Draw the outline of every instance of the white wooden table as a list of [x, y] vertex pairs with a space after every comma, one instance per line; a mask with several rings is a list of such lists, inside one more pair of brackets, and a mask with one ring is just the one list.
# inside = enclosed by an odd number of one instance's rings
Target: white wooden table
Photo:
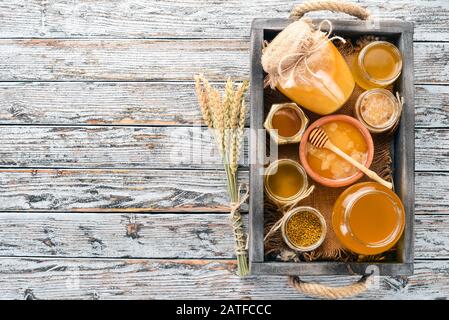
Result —
[[[241, 80], [249, 76], [249, 31], [251, 20], [256, 17], [286, 17], [295, 2], [284, 0], [217, 1], [195, 0], [94, 0], [0, 0], [0, 298], [19, 299], [80, 298], [84, 299], [129, 298], [267, 298], [294, 299], [305, 298], [288, 286], [287, 277], [251, 277], [240, 280], [235, 274], [232, 231], [228, 224], [226, 190], [223, 171], [217, 161], [207, 164], [173, 163], [169, 156], [180, 151], [188, 153], [193, 124], [201, 123], [193, 90], [192, 75], [201, 71], [219, 83], [228, 75]], [[400, 18], [415, 22], [416, 157], [416, 214], [415, 275], [409, 277], [383, 278], [379, 289], [366, 292], [358, 298], [383, 299], [445, 299], [449, 296], [449, 2], [445, 0], [370, 0], [368, 6], [377, 18]], [[353, 281], [354, 277], [321, 277], [320, 280], [335, 286]], [[243, 167], [241, 179], [248, 180], [248, 171]], [[206, 145], [210, 143], [207, 137], [199, 137]]]

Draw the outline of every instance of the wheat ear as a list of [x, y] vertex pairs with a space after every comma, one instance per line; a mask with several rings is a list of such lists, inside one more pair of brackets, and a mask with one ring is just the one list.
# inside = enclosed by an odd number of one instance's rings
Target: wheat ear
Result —
[[224, 115], [222, 103], [221, 98], [219, 93], [216, 89], [211, 87], [210, 91], [211, 101], [211, 106], [212, 116], [214, 123], [215, 134], [217, 138], [218, 143], [220, 152], [223, 159], [225, 159], [226, 151], [225, 147], [224, 134], [225, 130]]
[[246, 105], [244, 100], [244, 96], [249, 84], [248, 81], [244, 81], [239, 87], [236, 93], [234, 100], [234, 109], [236, 110], [233, 121], [233, 135], [232, 139], [231, 160], [232, 158], [231, 167], [231, 172], [236, 173], [237, 171], [239, 156], [241, 150], [242, 140], [245, 122], [246, 114]]
[[197, 75], [194, 77], [195, 81], [195, 89], [203, 119], [207, 126], [211, 129], [213, 129], [213, 124], [211, 116], [210, 106], [209, 95], [205, 88], [202, 84], [202, 79], [204, 79], [203, 75]]

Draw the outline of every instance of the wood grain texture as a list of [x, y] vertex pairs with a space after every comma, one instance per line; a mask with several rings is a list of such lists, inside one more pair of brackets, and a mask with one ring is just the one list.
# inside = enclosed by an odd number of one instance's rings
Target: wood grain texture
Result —
[[449, 127], [449, 86], [419, 86], [415, 86], [415, 123], [416, 127], [426, 127], [430, 128], [435, 127]]
[[416, 196], [415, 205], [415, 214], [449, 214], [449, 173], [447, 172], [436, 173], [424, 172], [415, 173], [415, 192]]
[[38, 82], [22, 82], [0, 83], [0, 124], [64, 124], [141, 125], [171, 125], [200, 124], [202, 119], [195, 94], [193, 81], [188, 83], [159, 83], [137, 82], [96, 82], [92, 83], [80, 82], [58, 82], [54, 83]]
[[[248, 0], [244, 1], [234, 0], [212, 2], [205, 0], [169, 0], [161, 2], [154, 0], [147, 1], [135, 0], [111, 1], [102, 0], [93, 2], [84, 0], [74, 2], [69, 0], [53, 1], [28, 0], [25, 4], [18, 0], [7, 0], [0, 3], [0, 9], [4, 16], [0, 30], [0, 37], [172, 37], [244, 38], [249, 36], [250, 25], [253, 18], [287, 18], [291, 10], [296, 3], [289, 0]], [[449, 34], [449, 28], [446, 22], [449, 18], [449, 6], [446, 0], [416, 0], [412, 2], [405, 0], [372, 0], [368, 1], [355, 1], [368, 8], [374, 18], [388, 19], [395, 18], [415, 22], [415, 40], [434, 41], [446, 40]], [[347, 19], [347, 15], [325, 12], [309, 14], [312, 17], [335, 17]]]
[[415, 132], [415, 170], [449, 171], [449, 129], [417, 129]]
[[[203, 127], [112, 127], [108, 126], [84, 127], [42, 127], [2, 126], [0, 130], [0, 166], [35, 167], [51, 167], [78, 168], [82, 167], [151, 168], [182, 168], [223, 169], [222, 161], [214, 140], [209, 130]], [[247, 143], [245, 143], [241, 156], [240, 164], [244, 165], [247, 160]]]
[[[115, 127], [106, 126], [80, 127], [65, 126], [61, 127], [39, 126], [0, 126], [0, 166], [6, 167], [101, 168], [185, 168], [222, 169], [220, 156], [208, 128], [192, 127]], [[417, 129], [415, 141], [416, 145], [416, 170], [435, 171], [447, 171], [449, 167], [449, 129]], [[244, 141], [244, 149], [241, 155], [240, 164], [244, 167], [248, 167], [248, 133]]]
[[93, 80], [118, 80], [125, 81], [192, 80], [194, 74], [202, 72], [206, 74], [210, 80], [221, 80], [227, 75], [241, 79], [245, 78], [248, 71], [248, 58], [247, 45], [244, 41], [234, 40], [130, 40], [126, 39], [106, 40], [40, 40], [36, 39], [16, 40], [5, 40], [0, 40], [0, 77], [5, 81], [37, 80], [58, 81]]
[[[160, 299], [302, 299], [308, 298], [293, 289], [285, 276], [272, 276], [239, 278], [235, 273], [235, 261], [213, 260], [130, 260], [78, 259], [28, 259], [0, 258], [1, 271], [0, 276], [0, 296], [6, 299], [147, 299], [155, 298]], [[440, 261], [418, 261], [415, 265], [415, 273], [412, 277], [381, 278], [378, 285], [355, 298], [359, 299], [449, 299], [449, 276], [446, 259]], [[332, 286], [339, 286], [356, 281], [359, 277], [351, 276], [347, 277], [325, 276], [318, 279], [323, 282]], [[304, 277], [309, 281], [316, 278]]]
[[[168, 80], [175, 81], [184, 80], [191, 81], [194, 73], [203, 72], [211, 80], [222, 81], [227, 75], [239, 79], [247, 79], [249, 75], [248, 41], [238, 40], [146, 40], [138, 39], [92, 40], [18, 39], [1, 39], [0, 44], [0, 78], [4, 81], [150, 81]], [[415, 84], [449, 83], [449, 43], [414, 43]]]
[[[7, 82], [0, 84], [0, 124], [45, 124], [84, 125], [181, 125], [200, 124], [202, 121], [196, 97], [193, 93], [193, 82], [182, 83], [162, 82], [151, 83], [143, 82], [60, 82], [53, 83], [43, 82]], [[437, 85], [417, 85], [415, 95], [416, 123], [417, 127], [449, 127], [449, 87]]]
[[137, 215], [129, 214], [58, 214], [38, 213], [30, 215], [19, 213], [0, 213], [0, 256], [68, 256], [75, 257], [168, 258], [209, 259], [234, 257], [234, 240], [232, 234], [232, 230], [227, 214], [141, 214]]
[[[51, 213], [40, 213], [30, 214], [1, 212], [0, 217], [0, 256], [17, 256], [40, 257], [44, 256], [65, 257], [78, 257], [125, 258], [135, 257], [144, 258], [229, 259], [234, 257], [234, 238], [227, 214], [133, 214], [100, 214], [78, 213], [69, 214]], [[420, 215], [416, 217], [416, 232], [415, 255], [417, 259], [449, 259], [449, 215], [431, 216]], [[247, 227], [247, 214], [244, 218], [245, 229]]]
[[[31, 170], [0, 170], [0, 210], [5, 211], [15, 210], [48, 211], [79, 211], [83, 212], [96, 211], [120, 212], [125, 211], [132, 212], [155, 211], [192, 212], [196, 211], [209, 212], [216, 211], [229, 212], [229, 202], [224, 171], [190, 170], [184, 171], [170, 170], [67, 170], [29, 169]], [[242, 175], [242, 182], [247, 182], [248, 172]]]
[[[28, 169], [15, 170], [3, 169], [0, 173], [0, 211], [65, 211], [132, 212], [155, 211], [198, 212], [228, 212], [228, 198], [225, 181], [224, 171], [214, 170], [111, 170], [104, 169], [90, 170], [62, 170]], [[417, 172], [416, 177], [416, 214], [449, 214], [449, 187], [447, 183], [449, 176], [449, 172]], [[248, 182], [248, 171], [242, 171], [240, 175], [240, 182]]]

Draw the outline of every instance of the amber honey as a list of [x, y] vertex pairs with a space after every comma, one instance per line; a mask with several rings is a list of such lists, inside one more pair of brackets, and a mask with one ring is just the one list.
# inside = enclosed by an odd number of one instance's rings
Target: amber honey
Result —
[[267, 182], [272, 193], [280, 197], [285, 198], [289, 198], [293, 196], [298, 193], [301, 189], [304, 183], [304, 179], [302, 175], [295, 166], [289, 163], [283, 162], [278, 165], [277, 171], [273, 174], [269, 175]]
[[281, 104], [273, 104], [264, 123], [264, 126], [270, 135], [277, 144], [284, 144], [299, 143], [300, 140], [308, 124], [309, 120], [300, 107], [294, 103], [283, 103]]
[[282, 108], [275, 112], [271, 120], [272, 125], [273, 129], [278, 130], [278, 134], [283, 137], [291, 137], [298, 133], [302, 126], [302, 122], [297, 112], [291, 108]]
[[307, 63], [309, 69], [300, 78], [304, 80], [292, 84], [287, 82], [280, 83], [277, 87], [284, 95], [305, 108], [320, 115], [324, 115], [332, 113], [339, 109], [350, 97], [354, 88], [355, 84], [352, 74], [345, 60], [335, 46], [330, 41], [319, 50], [309, 57]]
[[356, 59], [354, 59], [352, 69], [355, 81], [360, 86], [365, 89], [370, 89], [388, 86], [396, 80], [400, 74], [402, 67], [402, 58], [399, 50], [391, 43], [383, 41], [376, 41], [367, 45], [361, 50]]
[[[321, 126], [328, 136], [330, 141], [344, 152], [357, 161], [363, 164], [367, 161], [368, 155], [368, 147], [362, 133], [356, 127], [349, 123], [344, 121], [332, 121]], [[307, 146], [307, 161], [311, 169], [320, 176], [325, 178], [335, 180], [344, 179], [352, 176], [358, 172], [358, 169], [345, 160], [329, 150], [322, 148], [317, 148], [308, 143]]]
[[270, 165], [267, 169], [265, 175], [265, 189], [268, 196], [274, 201], [280, 204], [284, 204], [293, 201], [305, 191], [308, 185], [307, 176], [305, 170], [295, 161], [288, 159], [280, 159]]
[[337, 200], [334, 206], [332, 223], [334, 230], [342, 244], [352, 251], [360, 254], [369, 255], [378, 254], [387, 250], [394, 246], [399, 239], [403, 231], [405, 223], [405, 214], [403, 206], [397, 195], [389, 189], [375, 182], [366, 182], [353, 185], [344, 191]]

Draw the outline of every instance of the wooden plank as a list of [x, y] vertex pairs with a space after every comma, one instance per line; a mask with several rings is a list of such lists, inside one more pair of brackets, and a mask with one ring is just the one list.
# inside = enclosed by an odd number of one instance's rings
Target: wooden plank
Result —
[[[193, 87], [193, 82], [184, 83], [162, 82], [151, 83], [145, 82], [59, 82], [55, 83], [41, 82], [2, 82], [0, 86], [0, 124], [46, 124], [93, 125], [97, 124], [120, 125], [178, 125], [197, 124], [201, 123], [201, 117]], [[415, 92], [416, 123], [417, 127], [449, 127], [449, 87], [437, 85], [416, 85]]]
[[[58, 211], [131, 212], [154, 211], [198, 212], [228, 212], [228, 199], [224, 172], [211, 170], [89, 170], [3, 169], [0, 173], [0, 211]], [[417, 172], [416, 177], [416, 200], [415, 209], [417, 214], [449, 214], [449, 187], [447, 183], [449, 176], [449, 172]], [[248, 171], [240, 172], [240, 182], [248, 182]]]
[[[219, 169], [223, 168], [221, 158], [210, 131], [206, 128], [196, 127], [111, 127], [107, 126], [83, 127], [2, 126], [0, 130], [0, 166], [15, 167], [52, 167], [77, 168], [81, 167], [152, 168], [198, 168], [205, 169], [210, 168]], [[247, 142], [245, 144], [240, 163], [244, 165], [247, 160]]]
[[[5, 299], [152, 299], [201, 299], [213, 298], [217, 299], [302, 299], [307, 298], [291, 287], [286, 276], [267, 276], [259, 277], [251, 276], [242, 279], [235, 275], [235, 262], [219, 260], [130, 260], [76, 259], [34, 259], [0, 258], [0, 296]], [[415, 274], [407, 278], [403, 277], [390, 278], [382, 277], [377, 285], [360, 295], [355, 299], [447, 299], [449, 295], [449, 275], [447, 267], [448, 260], [435, 261], [416, 261], [415, 266]], [[348, 284], [360, 278], [353, 276], [325, 276], [320, 278], [304, 277], [308, 281], [317, 280], [333, 286], [339, 286]]]
[[[234, 239], [228, 217], [224, 214], [137, 214], [104, 214], [74, 213], [67, 215], [56, 213], [38, 213], [30, 214], [1, 212], [0, 217], [0, 257], [15, 256], [40, 257], [44, 256], [65, 257], [140, 258], [227, 259], [234, 257]], [[449, 259], [449, 215], [433, 215], [429, 216], [417, 215], [416, 220], [416, 236], [415, 251], [417, 259]], [[247, 229], [247, 215], [244, 215], [244, 224]]]
[[[221, 169], [222, 165], [220, 157], [210, 133], [206, 128], [196, 127], [119, 127], [101, 126], [79, 127], [66, 126], [60, 127], [34, 126], [0, 126], [0, 166], [7, 167], [52, 167], [77, 168], [81, 167], [90, 168], [110, 167], [117, 168], [182, 168]], [[449, 167], [449, 129], [416, 129], [416, 170], [437, 171], [446, 171]], [[240, 163], [244, 167], [248, 167], [248, 136], [246, 137]]]
[[449, 179], [449, 172], [440, 173], [420, 172], [416, 173], [415, 182], [415, 195], [416, 193], [415, 210], [415, 214], [430, 214], [434, 213], [449, 214], [449, 187], [448, 183]]
[[168, 258], [186, 258], [190, 259], [207, 258], [211, 259], [220, 258], [232, 258], [234, 254], [234, 239], [232, 235], [232, 229], [227, 215], [223, 214], [141, 214], [137, 215], [129, 214], [91, 214], [87, 213], [66, 215], [57, 213], [37, 213], [30, 215], [19, 213], [0, 213], [0, 256], [34, 256], [107, 257]]
[[417, 129], [415, 132], [415, 143], [416, 147], [415, 152], [415, 170], [446, 171], [449, 169], [449, 130], [445, 129]]
[[[206, 0], [195, 1], [183, 0], [170, 0], [162, 2], [154, 0], [146, 1], [131, 0], [119, 1], [70, 1], [44, 2], [37, 0], [29, 0], [25, 4], [17, 0], [7, 0], [0, 3], [0, 9], [3, 14], [2, 24], [0, 28], [0, 37], [172, 37], [245, 38], [249, 36], [250, 25], [253, 18], [287, 18], [294, 4], [289, 0], [242, 0], [214, 1], [213, 6]], [[389, 1], [374, 0], [361, 3], [370, 10], [374, 18], [388, 19], [395, 18], [415, 22], [415, 40], [434, 41], [446, 41], [449, 35], [449, 28], [445, 22], [449, 19], [449, 6], [446, 0], [416, 0], [412, 2], [405, 0], [395, 0]], [[326, 18], [330, 17], [348, 19], [346, 15], [326, 12], [312, 13], [308, 16]]]
[[233, 40], [139, 40], [119, 39], [113, 40], [61, 40], [45, 39], [9, 40], [0, 40], [0, 78], [4, 81], [38, 80], [57, 81], [91, 80], [124, 81], [192, 80], [194, 74], [204, 72], [212, 80], [222, 80], [228, 75], [241, 79], [246, 77], [248, 62], [247, 44], [243, 41]]
[[424, 258], [428, 258], [449, 259], [449, 224], [448, 215], [433, 215], [425, 216], [421, 215], [419, 216], [415, 216], [415, 257], [419, 259]]
[[[12, 39], [2, 39], [0, 43], [0, 78], [4, 81], [108, 81], [135, 81], [184, 80], [191, 81], [194, 73], [204, 72], [210, 80], [222, 81], [227, 75], [239, 79], [248, 78], [249, 73], [248, 42], [241, 40], [152, 40], [132, 39], [98, 40]], [[449, 43], [414, 43], [415, 57], [415, 84], [449, 83]]]
[[194, 90], [193, 81], [188, 83], [111, 82], [59, 82], [55, 83], [41, 82], [22, 82], [0, 83], [0, 124], [84, 124], [133, 125], [172, 125], [199, 124], [202, 120]]
[[[0, 170], [0, 211], [7, 211], [15, 210], [40, 211], [123, 212], [165, 211], [188, 212], [200, 211], [205, 212], [229, 212], [229, 202], [224, 171], [186, 170], [76, 170], [24, 169], [20, 170]], [[248, 182], [248, 172], [242, 175], [242, 182]]]
[[415, 87], [415, 123], [417, 127], [449, 127], [449, 86], [437, 85], [439, 86], [432, 86], [419, 85]]

